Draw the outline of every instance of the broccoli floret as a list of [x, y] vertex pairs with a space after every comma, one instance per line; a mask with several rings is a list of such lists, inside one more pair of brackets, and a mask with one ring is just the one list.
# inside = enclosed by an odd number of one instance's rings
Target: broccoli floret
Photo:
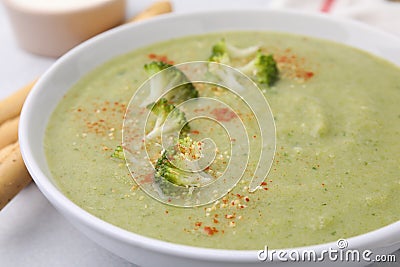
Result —
[[[177, 68], [172, 65], [159, 61], [155, 61], [144, 65], [145, 71], [150, 75], [154, 75], [159, 72], [163, 70], [162, 74], [155, 77], [150, 80], [150, 94], [148, 98], [144, 101], [144, 107], [150, 103], [154, 103], [162, 94], [167, 87], [168, 89], [175, 88], [169, 91], [164, 97], [171, 103], [177, 105], [189, 99], [198, 97], [198, 92], [194, 86], [183, 72]], [[174, 88], [177, 84], [183, 84], [178, 87]]]
[[197, 187], [209, 182], [211, 178], [209, 175], [200, 170], [197, 161], [201, 156], [201, 151], [203, 144], [202, 142], [193, 141], [190, 137], [179, 138], [177, 145], [169, 149], [165, 150], [155, 164], [155, 182], [157, 183], [164, 194], [170, 194], [174, 192], [174, 186], [179, 186], [188, 188], [191, 187]]
[[173, 184], [180, 186], [185, 186], [185, 183], [182, 182], [180, 178], [181, 174], [182, 171], [177, 168], [173, 165], [172, 165], [167, 156], [167, 151], [164, 151], [161, 156], [157, 161], [155, 167], [155, 182], [159, 184], [165, 183], [164, 179], [165, 180]]
[[173, 66], [169, 64], [162, 61], [152, 61], [151, 63], [143, 65], [145, 70], [150, 76], [155, 74], [167, 68]]
[[119, 145], [119, 147], [118, 145], [111, 156], [113, 158], [121, 159], [123, 160], [125, 159], [122, 146]]
[[224, 39], [222, 39], [213, 46], [211, 56], [209, 57], [209, 61], [211, 61], [225, 64], [229, 64], [231, 60], [231, 58], [246, 58], [254, 54], [259, 50], [259, 46], [252, 46], [244, 48], [239, 48], [232, 45], [228, 43], [226, 43]]
[[[274, 84], [279, 78], [279, 71], [276, 63], [272, 55], [267, 55], [260, 53], [260, 46], [252, 46], [245, 48], [238, 48], [230, 44], [228, 44], [222, 39], [212, 47], [212, 53], [208, 60], [211, 61], [231, 65], [231, 59], [236, 58], [241, 59], [240, 62], [256, 54], [254, 58], [249, 61], [246, 65], [242, 66], [232, 66], [236, 67], [243, 72], [248, 75], [256, 82], [260, 85], [265, 85], [270, 86]], [[234, 78], [223, 76], [223, 80], [229, 81]], [[215, 70], [211, 67], [210, 72], [215, 72]], [[223, 73], [219, 72], [220, 77]]]
[[244, 73], [252, 77], [257, 83], [261, 84], [265, 84], [271, 87], [279, 78], [279, 73], [276, 62], [271, 54], [267, 55], [258, 52], [254, 59], [244, 66], [239, 69]]
[[255, 54], [261, 48], [258, 46], [251, 46], [244, 48], [239, 48], [228, 43], [226, 46], [228, 53], [231, 58], [246, 58]]
[[[162, 98], [154, 104], [148, 106], [151, 110], [157, 117], [153, 128], [146, 136], [147, 139], [152, 139], [156, 137], [161, 135], [162, 131], [165, 133], [172, 133], [175, 131], [180, 131], [180, 133], [185, 134], [189, 133], [190, 127], [188, 124], [184, 113], [178, 109], [172, 104], [168, 103], [167, 99]], [[172, 121], [165, 125], [165, 121], [169, 115], [169, 113]]]
[[229, 64], [230, 62], [230, 58], [227, 49], [226, 44], [224, 40], [220, 40], [219, 42], [215, 44], [212, 48], [212, 52], [209, 58], [209, 61], [221, 63], [225, 64]]

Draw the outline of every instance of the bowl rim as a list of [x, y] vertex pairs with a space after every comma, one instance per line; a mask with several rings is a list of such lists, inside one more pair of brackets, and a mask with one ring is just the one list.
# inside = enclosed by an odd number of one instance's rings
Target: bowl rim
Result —
[[[153, 19], [120, 26], [98, 35], [72, 49], [54, 63], [39, 79], [28, 96], [22, 110], [19, 128], [19, 136], [21, 151], [24, 161], [33, 179], [38, 187], [55, 208], [66, 213], [82, 224], [106, 235], [132, 245], [172, 256], [196, 259], [207, 259], [226, 262], [258, 262], [256, 255], [257, 250], [232, 250], [208, 248], [177, 244], [148, 237], [122, 229], [91, 214], [68, 199], [50, 180], [39, 166], [38, 162], [33, 153], [33, 149], [29, 134], [30, 127], [29, 123], [33, 115], [38, 97], [46, 88], [46, 83], [59, 68], [79, 51], [93, 46], [100, 40], [106, 39], [143, 25], [155, 25], [167, 21], [179, 19], [188, 19], [194, 16], [198, 17], [223, 14], [234, 15], [263, 13], [264, 14], [292, 15], [298, 18], [306, 17], [315, 20], [327, 21], [345, 25], [377, 34], [400, 45], [400, 38], [359, 22], [347, 19], [332, 17], [322, 14], [305, 13], [296, 11], [243, 9], [244, 10], [205, 11], [197, 12], [177, 13], [161, 15]], [[400, 232], [400, 220], [366, 233], [346, 239], [351, 247], [365, 247], [366, 240], [371, 244], [386, 237], [390, 237], [395, 232]], [[314, 250], [319, 253], [328, 247], [336, 247], [336, 241], [320, 244], [300, 247], [284, 248], [278, 250]], [[395, 59], [396, 65], [400, 65], [400, 59]], [[396, 243], [400, 248], [400, 240]]]

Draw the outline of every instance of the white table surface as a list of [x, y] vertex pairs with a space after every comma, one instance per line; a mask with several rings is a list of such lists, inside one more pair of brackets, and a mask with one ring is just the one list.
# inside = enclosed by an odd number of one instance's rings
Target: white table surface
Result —
[[[94, 266], [98, 267], [109, 266], [136, 266], [107, 251], [84, 236], [59, 214], [43, 196], [33, 182], [21, 192], [0, 212], [0, 267], [32, 266], [30, 267], [43, 266], [61, 267], [68, 266]], [[37, 56], [26, 52], [19, 48], [14, 37], [3, 5], [0, 2], [0, 100], [40, 75], [51, 66], [55, 59]], [[270, 0], [247, 0], [237, 1], [221, 0], [217, 1], [175, 0], [175, 12], [184, 12], [193, 10], [218, 9], [223, 9], [228, 1], [231, 8], [240, 8], [244, 3], [264, 7], [268, 7]], [[130, 17], [146, 7], [155, 0], [128, 0], [127, 17]], [[398, 263], [378, 266], [400, 266]], [[399, 250], [396, 254], [399, 263], [400, 255]]]

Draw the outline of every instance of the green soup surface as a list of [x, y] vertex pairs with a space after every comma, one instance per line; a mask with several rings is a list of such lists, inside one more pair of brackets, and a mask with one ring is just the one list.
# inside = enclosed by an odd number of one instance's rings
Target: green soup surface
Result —
[[[223, 32], [175, 39], [141, 48], [107, 62], [86, 75], [73, 86], [57, 106], [49, 121], [44, 142], [48, 164], [56, 184], [67, 197], [88, 212], [112, 224], [141, 235], [175, 243], [209, 248], [248, 250], [260, 250], [266, 245], [271, 248], [285, 248], [324, 243], [354, 236], [385, 226], [400, 219], [400, 107], [400, 71], [398, 67], [359, 50], [327, 41], [296, 35], [262, 32]], [[240, 48], [258, 44], [264, 52], [273, 54], [280, 71], [280, 81], [263, 92], [271, 107], [276, 125], [276, 152], [274, 162], [267, 178], [255, 193], [249, 193], [246, 178], [224, 197], [209, 205], [191, 208], [174, 207], [155, 200], [142, 191], [132, 178], [123, 160], [114, 159], [111, 155], [122, 139], [121, 133], [124, 113], [133, 94], [148, 77], [142, 66], [155, 59], [176, 63], [209, 59], [212, 45], [222, 38]], [[209, 129], [203, 127], [195, 133], [207, 136]]]

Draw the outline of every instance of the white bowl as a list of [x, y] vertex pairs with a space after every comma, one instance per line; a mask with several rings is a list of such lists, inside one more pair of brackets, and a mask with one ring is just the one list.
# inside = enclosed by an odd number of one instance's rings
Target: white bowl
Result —
[[[286, 32], [307, 35], [335, 41], [363, 49], [399, 65], [400, 65], [400, 40], [395, 37], [355, 22], [335, 19], [324, 15], [309, 15], [290, 12], [262, 11], [241, 11], [232, 11], [169, 15], [138, 23], [123, 26], [100, 35], [73, 49], [55, 63], [39, 80], [26, 101], [22, 111], [19, 136], [23, 157], [30, 172], [38, 187], [54, 206], [73, 224], [91, 239], [118, 255], [141, 266], [219, 266], [239, 266], [268, 265], [257, 260], [257, 251], [240, 251], [208, 249], [174, 244], [142, 236], [122, 229], [105, 222], [82, 209], [66, 198], [60, 190], [52, 183], [43, 148], [44, 132], [50, 115], [67, 90], [85, 74], [101, 64], [118, 55], [126, 53], [136, 48], [174, 37], [228, 30], [262, 30]], [[400, 221], [374, 231], [347, 239], [350, 249], [369, 249], [375, 253], [391, 253], [400, 247]], [[338, 249], [335, 242], [298, 249], [314, 250], [318, 253], [327, 248]], [[308, 266], [309, 262], [303, 262], [303, 266]], [[362, 266], [366, 262], [355, 263]], [[282, 266], [288, 263], [279, 262]]]

